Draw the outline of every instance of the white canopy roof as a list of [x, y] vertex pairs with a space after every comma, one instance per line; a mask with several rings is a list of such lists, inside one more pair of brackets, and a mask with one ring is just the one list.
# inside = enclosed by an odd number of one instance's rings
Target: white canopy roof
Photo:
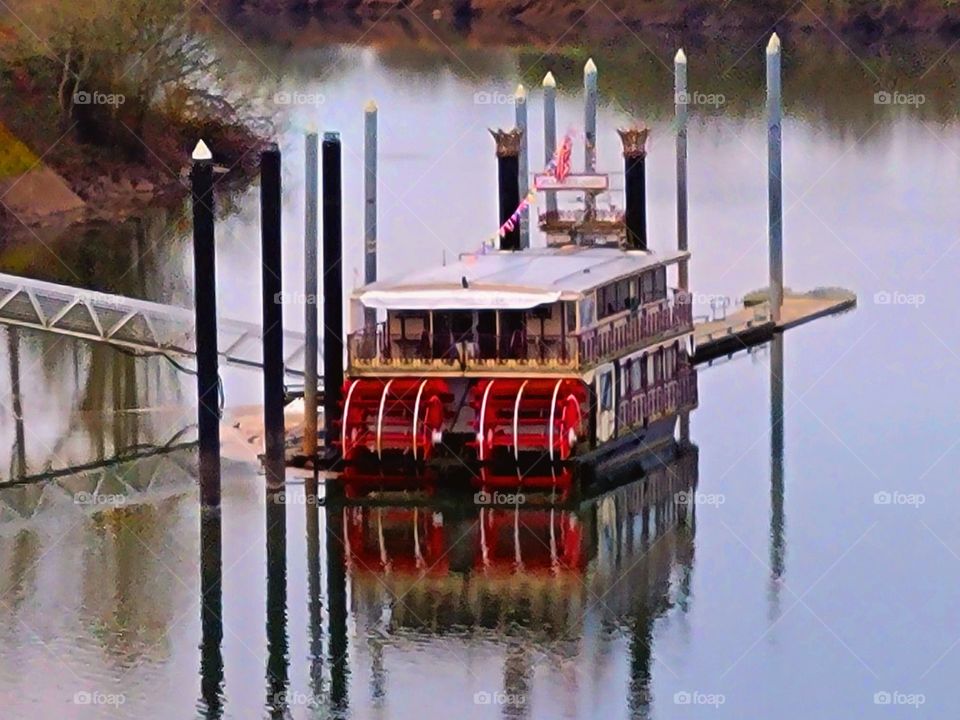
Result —
[[676, 252], [660, 255], [645, 251], [603, 247], [566, 246], [530, 249], [518, 252], [502, 251], [464, 255], [455, 263], [414, 272], [402, 277], [378, 282], [358, 289], [353, 295], [367, 307], [403, 310], [453, 309], [527, 309], [561, 300], [575, 300], [591, 289], [660, 265], [672, 264], [689, 256], [688, 252]]

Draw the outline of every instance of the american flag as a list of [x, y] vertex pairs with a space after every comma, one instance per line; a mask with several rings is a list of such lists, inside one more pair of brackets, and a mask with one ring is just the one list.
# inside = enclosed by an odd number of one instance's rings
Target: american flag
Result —
[[571, 163], [572, 143], [570, 137], [566, 136], [556, 152], [554, 166], [554, 176], [558, 182], [562, 182], [570, 172], [571, 168]]

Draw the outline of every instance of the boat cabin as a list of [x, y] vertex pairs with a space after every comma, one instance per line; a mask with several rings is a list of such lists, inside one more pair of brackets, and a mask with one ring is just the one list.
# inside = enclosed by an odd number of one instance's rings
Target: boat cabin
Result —
[[[692, 331], [690, 296], [672, 286], [670, 275], [675, 265], [689, 256], [685, 251], [660, 256], [645, 250], [569, 245], [525, 250], [521, 253], [502, 251], [462, 255], [455, 263], [368, 285], [355, 291], [351, 301], [351, 326], [357, 330], [348, 336], [349, 375], [423, 373], [472, 376], [526, 368], [546, 373], [582, 371], [643, 346]], [[364, 327], [364, 308], [377, 310], [378, 325]]]

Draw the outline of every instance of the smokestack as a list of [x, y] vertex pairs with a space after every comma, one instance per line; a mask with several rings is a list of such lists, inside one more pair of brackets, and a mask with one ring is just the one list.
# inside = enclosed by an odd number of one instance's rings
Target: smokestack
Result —
[[[509, 131], [499, 130], [489, 130], [496, 141], [496, 153], [498, 160], [498, 180], [500, 225], [507, 221], [520, 204], [519, 162], [520, 148], [523, 134], [521, 130], [515, 128]], [[500, 240], [500, 250], [521, 250], [520, 224], [518, 220], [512, 230], [507, 231]]]
[[623, 145], [625, 176], [624, 192], [625, 196], [625, 212], [626, 244], [628, 249], [647, 250], [645, 174], [646, 142], [650, 129], [645, 128], [618, 129]]
[[338, 132], [326, 132], [323, 137], [321, 152], [322, 188], [322, 238], [324, 285], [324, 329], [323, 342], [324, 364], [324, 421], [327, 457], [332, 459], [336, 458], [334, 443], [336, 425], [341, 413], [340, 404], [344, 379], [343, 339], [342, 219], [341, 140]]

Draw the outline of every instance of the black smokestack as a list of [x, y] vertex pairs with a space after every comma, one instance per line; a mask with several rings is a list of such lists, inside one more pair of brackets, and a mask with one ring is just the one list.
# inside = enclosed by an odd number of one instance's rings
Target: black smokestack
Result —
[[327, 454], [333, 453], [335, 435], [335, 427], [341, 413], [340, 404], [344, 379], [343, 348], [343, 299], [342, 254], [342, 200], [341, 143], [339, 133], [329, 132], [323, 135], [321, 154], [322, 186], [322, 269], [324, 276], [324, 325], [323, 346], [324, 368], [324, 422]]
[[624, 193], [625, 197], [625, 214], [626, 244], [628, 249], [647, 250], [646, 211], [646, 187], [645, 176], [646, 140], [650, 130], [646, 128], [634, 129], [618, 130], [623, 146], [625, 177]]
[[[523, 132], [517, 128], [508, 131], [498, 130], [490, 130], [496, 142], [496, 152], [498, 160], [498, 181], [500, 226], [507, 221], [516, 210], [520, 203], [519, 160], [520, 144]], [[521, 250], [520, 231], [520, 224], [517, 220], [512, 230], [508, 230], [500, 240], [500, 248], [504, 250]]]

